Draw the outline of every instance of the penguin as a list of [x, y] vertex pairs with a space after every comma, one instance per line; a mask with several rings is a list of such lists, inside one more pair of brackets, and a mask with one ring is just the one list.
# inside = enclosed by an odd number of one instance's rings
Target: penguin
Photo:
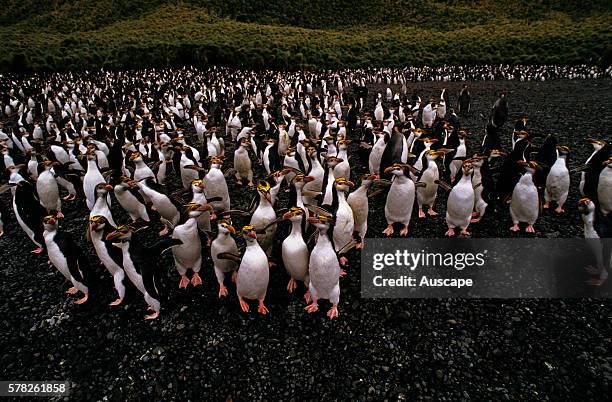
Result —
[[348, 195], [347, 201], [353, 213], [354, 230], [359, 240], [356, 245], [357, 250], [363, 248], [366, 234], [367, 234], [369, 209], [368, 192], [377, 177], [375, 174], [364, 174], [361, 179], [361, 183], [359, 187]]
[[515, 186], [510, 203], [510, 213], [513, 225], [510, 230], [514, 232], [519, 232], [519, 222], [525, 222], [529, 225], [524, 230], [529, 233], [535, 233], [534, 225], [538, 217], [539, 211], [539, 196], [538, 191], [533, 181], [533, 173], [539, 168], [539, 164], [535, 161], [527, 162], [523, 161], [516, 162], [525, 169], [525, 173], [521, 177], [519, 181]]
[[150, 247], [144, 246], [134, 235], [134, 229], [127, 226], [119, 226], [115, 231], [110, 233], [106, 236], [106, 240], [111, 242], [122, 251], [122, 264], [126, 274], [130, 280], [142, 294], [152, 313], [145, 316], [145, 320], [151, 320], [157, 318], [160, 313], [161, 303], [160, 296], [158, 292], [160, 285], [160, 269], [158, 262], [163, 252], [172, 247], [182, 244], [180, 240], [176, 239], [164, 239], [160, 240]]
[[384, 173], [393, 175], [394, 177], [385, 202], [385, 215], [387, 223], [387, 227], [383, 232], [386, 236], [390, 236], [394, 233], [393, 223], [401, 223], [403, 227], [400, 232], [400, 236], [407, 236], [415, 198], [415, 184], [408, 174], [409, 167], [407, 164], [395, 163], [384, 170]]
[[[96, 199], [96, 186], [101, 183], [106, 183], [106, 182], [97, 165], [95, 153], [91, 150], [81, 156], [87, 160], [87, 170], [83, 179], [83, 190], [85, 194], [87, 207], [91, 210], [93, 209]], [[110, 205], [111, 201], [109, 193], [108, 198], [108, 204]]]
[[253, 174], [250, 157], [248, 151], [249, 146], [250, 148], [250, 143], [247, 138], [243, 138], [238, 146], [235, 151], [234, 156], [234, 168], [236, 171], [235, 175], [237, 184], [242, 186], [242, 181], [246, 179], [249, 187], [253, 187]]
[[[353, 240], [354, 222], [353, 212], [350, 206], [346, 200], [346, 195], [345, 193], [349, 191], [351, 187], [354, 187], [354, 183], [344, 178], [341, 177], [334, 180], [334, 199], [332, 203], [332, 208], [335, 212], [335, 222], [333, 232], [333, 240], [336, 252], [340, 254], [340, 250], [351, 244]], [[342, 255], [339, 260], [341, 265], [345, 265], [349, 261]]]
[[257, 188], [259, 200], [258, 204], [252, 213], [249, 225], [253, 227], [258, 231], [265, 231], [258, 236], [258, 243], [266, 252], [268, 256], [272, 255], [273, 242], [276, 231], [276, 224], [271, 225], [267, 225], [276, 220], [276, 213], [273, 207], [270, 192], [271, 187], [268, 181], [263, 180], [258, 183]]
[[83, 304], [88, 300], [89, 294], [91, 273], [90, 272], [89, 264], [82, 250], [77, 244], [70, 234], [66, 232], [59, 231], [57, 217], [54, 215], [48, 215], [43, 218], [44, 231], [43, 236], [48, 256], [51, 263], [63, 274], [65, 278], [71, 282], [73, 286], [66, 292], [70, 294], [75, 294], [80, 291], [84, 296], [73, 303], [75, 304]]
[[111, 210], [111, 205], [108, 201], [108, 197], [109, 193], [113, 188], [112, 186], [105, 183], [99, 183], [95, 188], [96, 199], [93, 207], [90, 212], [90, 217], [98, 215], [101, 215], [107, 218], [107, 219], [113, 226], [117, 226], [113, 218]]
[[387, 145], [390, 140], [389, 134], [383, 131], [377, 131], [374, 133], [376, 136], [376, 141], [371, 149], [370, 154], [368, 158], [368, 162], [369, 172], [373, 174], [379, 174], [383, 155], [385, 151]]
[[603, 162], [607, 160], [612, 154], [612, 147], [605, 140], [590, 139], [586, 140], [592, 145], [594, 150], [584, 164], [584, 171], [581, 172], [581, 179], [579, 187], [580, 193], [582, 196], [590, 199], [597, 203], [597, 192], [599, 176], [603, 168]]
[[89, 218], [89, 236], [98, 257], [113, 278], [114, 287], [117, 292], [117, 299], [109, 304], [109, 306], [117, 306], [123, 302], [125, 295], [125, 286], [123, 282], [125, 275], [122, 264], [122, 255], [121, 251], [105, 238], [111, 233], [116, 230], [104, 216], [100, 215], [95, 215]]
[[461, 230], [461, 235], [470, 236], [470, 232], [467, 230], [471, 220], [474, 203], [474, 191], [471, 178], [473, 166], [470, 162], [464, 162], [462, 167], [463, 175], [459, 181], [450, 191], [447, 202], [446, 222], [448, 229], [445, 235], [451, 237], [455, 235], [455, 228], [459, 227]]
[[595, 228], [595, 223], [596, 207], [594, 202], [587, 198], [581, 198], [578, 203], [578, 207], [583, 223], [583, 228], [584, 238], [587, 239], [587, 244], [595, 258], [595, 266], [587, 266], [586, 269], [591, 277], [585, 282], [591, 286], [601, 286], [607, 279], [609, 275], [609, 270], [611, 265], [612, 249], [609, 244], [605, 239], [600, 239], [601, 237]]
[[446, 154], [442, 151], [438, 151], [428, 150], [423, 157], [424, 159], [422, 171], [418, 181], [426, 185], [416, 189], [416, 195], [418, 207], [419, 218], [425, 218], [426, 216], [423, 210], [423, 206], [427, 205], [429, 207], [427, 213], [431, 216], [437, 216], [438, 214], [434, 209], [435, 201], [437, 196], [438, 184], [435, 182], [439, 180], [439, 170], [435, 159]]
[[474, 190], [474, 207], [473, 209], [471, 223], [478, 223], [484, 216], [488, 204], [485, 200], [483, 195], [484, 191], [482, 168], [487, 157], [480, 155], [475, 155], [467, 161], [473, 165], [472, 182], [472, 186]]
[[449, 167], [450, 173], [450, 182], [453, 183], [455, 182], [457, 173], [460, 171], [464, 160], [467, 154], [466, 141], [467, 133], [461, 129], [458, 134], [459, 144], [454, 152], [454, 156], [451, 162]]
[[557, 207], [554, 212], [561, 213], [566, 212], [563, 208], [569, 194], [570, 182], [570, 177], [566, 159], [570, 149], [566, 146], [556, 146], [557, 158], [552, 165], [546, 177], [546, 187], [544, 193], [544, 198], [545, 202], [542, 207], [548, 209], [551, 201], [557, 202]]
[[249, 225], [242, 228], [242, 234], [245, 240], [246, 246], [245, 252], [241, 259], [236, 280], [236, 290], [242, 312], [247, 312], [251, 309], [245, 299], [254, 299], [259, 301], [258, 312], [263, 315], [270, 313], [264, 303], [267, 291], [269, 279], [269, 268], [268, 257], [258, 242], [256, 232], [254, 227]]
[[601, 171], [599, 178], [597, 189], [597, 193], [600, 213], [602, 213], [603, 217], [607, 218], [609, 214], [612, 210], [612, 157], [606, 160], [603, 164], [605, 167]]
[[[186, 221], [173, 229], [172, 238], [180, 241], [181, 244], [172, 248], [172, 252], [175, 262], [175, 266], [181, 277], [179, 284], [179, 288], [187, 288], [190, 282], [194, 287], [203, 284], [199, 274], [202, 263], [202, 257], [201, 244], [197, 220], [202, 213], [211, 210], [212, 206], [208, 204], [187, 203], [185, 207], [188, 215]], [[187, 277], [187, 272], [190, 268], [193, 272], [191, 282]]]
[[304, 309], [309, 313], [313, 313], [319, 310], [318, 301], [321, 299], [327, 299], [333, 304], [327, 314], [331, 320], [339, 316], [338, 307], [340, 296], [340, 288], [339, 284], [340, 272], [340, 264], [332, 241], [329, 236], [330, 227], [333, 223], [333, 216], [329, 215], [313, 215], [308, 218], [308, 222], [316, 228], [318, 232], [318, 237], [310, 256], [308, 268], [309, 276], [309, 290], [307, 303], [309, 303]]
[[379, 171], [373, 173], [377, 174], [382, 178], [387, 179], [391, 177], [383, 174], [385, 169], [395, 163], [406, 163], [408, 159], [408, 144], [406, 138], [398, 129], [394, 129], [392, 134], [390, 134], [381, 158], [380, 163]]
[[134, 184], [130, 184], [131, 180], [125, 176], [120, 176], [117, 183], [113, 188], [115, 196], [119, 204], [129, 215], [134, 224], [139, 218], [146, 222], [150, 222], [150, 218], [146, 206], [146, 202]]
[[181, 203], [172, 196], [166, 194], [165, 188], [154, 181], [150, 176], [141, 181], [140, 182], [132, 181], [129, 184], [133, 186], [137, 186], [143, 193], [147, 197], [152, 201], [152, 208], [160, 214], [164, 228], [159, 233], [160, 236], [165, 236], [170, 232], [171, 228], [177, 225], [180, 219], [180, 214], [179, 209]]
[[459, 94], [457, 104], [460, 116], [466, 116], [470, 113], [471, 105], [471, 95], [467, 87], [467, 84], [463, 84], [462, 88]]
[[210, 250], [213, 262], [213, 267], [219, 286], [218, 298], [226, 297], [228, 293], [226, 286], [224, 285], [225, 275], [232, 272], [232, 281], [236, 282], [236, 277], [238, 265], [234, 260], [222, 258], [218, 256], [223, 253], [238, 255], [238, 249], [236, 242], [232, 236], [236, 231], [229, 220], [225, 219], [218, 219], [218, 233], [216, 238], [212, 241]]
[[303, 188], [302, 193], [303, 200], [305, 204], [316, 205], [315, 197], [321, 194], [325, 172], [318, 158], [316, 146], [309, 145], [307, 149], [307, 155], [310, 167], [307, 174], [315, 179], [306, 183]]
[[36, 181], [36, 188], [39, 200], [41, 204], [46, 210], [48, 215], [54, 213], [58, 218], [62, 218], [63, 216], [59, 191], [58, 185], [52, 169], [54, 165], [60, 164], [58, 162], [54, 162], [47, 160], [42, 163], [43, 171], [38, 174], [38, 178]]
[[27, 181], [19, 174], [19, 170], [24, 166], [21, 165], [8, 167], [10, 174], [9, 183], [13, 196], [12, 205], [15, 216], [20, 226], [30, 239], [37, 247], [31, 252], [38, 255], [44, 251], [43, 223], [43, 219], [46, 215], [46, 211], [41, 205], [39, 200], [36, 195], [35, 187], [31, 183]]
[[282, 242], [281, 250], [282, 260], [290, 279], [287, 285], [287, 291], [292, 294], [297, 287], [297, 281], [303, 282], [308, 289], [309, 284], [308, 267], [310, 253], [309, 252], [303, 237], [302, 224], [305, 213], [304, 209], [297, 207], [292, 207], [282, 216], [282, 220], [287, 220], [291, 222], [291, 230], [289, 234]]
[[[217, 213], [230, 210], [230, 205], [231, 207], [229, 192], [226, 180], [221, 168], [223, 162], [222, 158], [214, 157], [210, 159], [210, 167], [204, 178], [205, 185], [204, 192], [207, 200], [211, 200], [210, 202], [215, 212]], [[217, 201], [212, 201], [213, 197], [215, 199], [220, 199]]]

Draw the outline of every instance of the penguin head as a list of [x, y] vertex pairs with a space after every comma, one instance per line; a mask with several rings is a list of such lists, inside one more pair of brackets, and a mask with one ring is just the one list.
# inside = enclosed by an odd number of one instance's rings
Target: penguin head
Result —
[[566, 156], [568, 155], [570, 151], [569, 147], [565, 146], [557, 146], [556, 148], [558, 152], [559, 156]]
[[492, 149], [489, 155], [489, 159], [500, 157], [506, 157], [507, 155], [508, 154], [498, 149]]
[[467, 160], [463, 162], [462, 166], [463, 174], [467, 176], [468, 175], [470, 175], [473, 171], [474, 166], [473, 165], [469, 160]]
[[114, 243], [118, 243], [127, 242], [131, 240], [134, 230], [131, 226], [122, 225], [118, 227], [117, 226], [116, 230], [110, 233], [106, 236], [106, 240]]
[[266, 180], [260, 180], [257, 185], [257, 189], [260, 195], [264, 198], [270, 202], [271, 202], [271, 198], [270, 191], [271, 187], [269, 182]]
[[587, 141], [593, 146], [595, 150], [598, 150], [604, 147], [608, 143], [604, 140], [602, 140], [591, 138], [587, 139]]
[[242, 227], [242, 231], [241, 232], [247, 244], [252, 243], [257, 241], [257, 234], [254, 227], [250, 225], [248, 225]]
[[343, 177], [340, 177], [335, 179], [334, 183], [337, 190], [340, 191], [346, 192], [347, 190], [348, 192], [351, 187], [354, 187], [354, 183], [350, 181]]
[[347, 150], [349, 146], [352, 141], [350, 140], [348, 140], [342, 139], [338, 141], [338, 148], [341, 150]]
[[205, 185], [204, 181], [200, 179], [195, 179], [197, 180], [192, 180], [191, 184], [192, 190], [195, 193], [200, 193], [205, 189]]
[[304, 211], [302, 208], [296, 207], [292, 207], [287, 212], [283, 214], [282, 219], [285, 220], [297, 221], [301, 221], [304, 215]]
[[207, 203], [208, 204], [201, 204], [193, 202], [191, 202], [186, 204], [185, 203], [184, 207], [190, 217], [196, 217], [200, 216], [203, 212], [212, 210], [212, 205]]
[[56, 230], [58, 226], [58, 221], [56, 216], [54, 215], [48, 215], [44, 217], [42, 221], [45, 229], [49, 231]]
[[594, 202], [590, 199], [585, 197], [586, 198], [581, 198], [578, 202], [578, 208], [579, 212], [583, 215], [587, 215], [590, 214], [595, 211], [595, 206]]
[[541, 165], [537, 162], [535, 161], [531, 161], [527, 162], [523, 160], [519, 160], [518, 162], [517, 160], [517, 164], [524, 168], [526, 173], [528, 173], [533, 174], [536, 170], [541, 169]]
[[318, 229], [323, 232], [327, 231], [334, 222], [334, 217], [330, 214], [313, 214], [306, 220], [311, 224], [315, 226]]
[[439, 150], [437, 151], [429, 150], [425, 153], [425, 158], [426, 156], [427, 160], [433, 161], [437, 159], [439, 157], [444, 155], [446, 153], [443, 151]]
[[219, 233], [228, 234], [235, 234], [236, 232], [235, 228], [231, 225], [231, 221], [227, 219], [220, 219], [218, 222], [218, 229]]
[[101, 215], [96, 215], [91, 217], [90, 217], [89, 221], [91, 230], [95, 231], [96, 232], [104, 230], [104, 229], [108, 224], [110, 227], [110, 224], [106, 218], [107, 217], [105, 217]]
[[240, 147], [245, 148], [243, 149], [248, 149], [251, 145], [248, 138], [242, 138], [240, 142]]
[[332, 168], [336, 166], [340, 163], [344, 161], [343, 159], [335, 156], [328, 156], [326, 159], [327, 165]]
[[113, 189], [113, 187], [105, 182], [96, 185], [95, 190], [97, 196], [100, 197], [105, 196], [107, 195], [109, 191]]
[[405, 171], [409, 166], [409, 165], [401, 163], [393, 163], [391, 166], [387, 167], [384, 171], [384, 173], [391, 174], [398, 176], [405, 175]]

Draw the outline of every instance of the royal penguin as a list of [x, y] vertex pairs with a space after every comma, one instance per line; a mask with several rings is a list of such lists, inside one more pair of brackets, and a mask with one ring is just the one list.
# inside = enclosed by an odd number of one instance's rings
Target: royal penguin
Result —
[[247, 138], [243, 138], [240, 142], [234, 153], [234, 166], [236, 182], [239, 186], [243, 184], [243, 180], [248, 180], [248, 187], [253, 187], [253, 175], [252, 166], [248, 150], [251, 145]]
[[150, 222], [150, 218], [146, 206], [145, 200], [136, 186], [128, 176], [120, 176], [117, 183], [113, 188], [115, 196], [119, 204], [129, 215], [134, 224], [139, 218], [146, 222]]
[[66, 291], [70, 294], [75, 294], [80, 291], [84, 296], [73, 303], [78, 304], [83, 304], [88, 300], [89, 294], [91, 273], [88, 261], [83, 251], [68, 232], [60, 231], [58, 227], [58, 221], [56, 215], [49, 215], [43, 218], [44, 232], [43, 236], [48, 256], [51, 263], [63, 274], [66, 279], [72, 283], [72, 287]]
[[[346, 200], [346, 195], [353, 186], [354, 188], [354, 183], [341, 177], [334, 180], [334, 195], [332, 203], [332, 210], [335, 211], [335, 223], [333, 231], [333, 240], [336, 252], [339, 253], [343, 249], [353, 242], [354, 222], [353, 212], [350, 206]], [[346, 265], [347, 261], [346, 257], [341, 256], [340, 261], [341, 265]]]
[[95, 188], [95, 193], [96, 197], [94, 205], [90, 212], [90, 217], [98, 215], [101, 215], [107, 218], [107, 219], [113, 226], [117, 226], [113, 218], [111, 209], [111, 205], [108, 200], [109, 193], [114, 187], [110, 185], [105, 183], [99, 183]]
[[[230, 210], [230, 200], [228, 188], [224, 173], [222, 172], [221, 167], [223, 163], [222, 159], [214, 156], [210, 161], [209, 169], [204, 178], [205, 185], [204, 192], [206, 197], [212, 205], [215, 212], [221, 212]], [[211, 200], [215, 198], [215, 202]]]
[[473, 169], [472, 178], [472, 186], [474, 190], [474, 207], [473, 209], [471, 223], [478, 223], [484, 216], [488, 204], [485, 198], [482, 168], [487, 157], [482, 155], [475, 155], [468, 160], [472, 165]]
[[115, 231], [110, 233], [106, 236], [106, 240], [110, 241], [120, 249], [122, 253], [122, 263], [126, 275], [134, 285], [144, 296], [145, 301], [151, 314], [145, 316], [145, 320], [151, 320], [159, 317], [161, 306], [161, 301], [159, 293], [161, 274], [161, 270], [159, 266], [159, 260], [163, 252], [170, 248], [181, 244], [180, 240], [174, 239], [164, 239], [160, 240], [150, 247], [144, 246], [134, 234], [134, 229], [127, 226], [120, 226]]
[[550, 202], [554, 202], [558, 205], [554, 212], [561, 213], [565, 212], [563, 208], [569, 194], [570, 182], [570, 176], [567, 164], [567, 156], [569, 153], [569, 148], [566, 146], [556, 146], [557, 158], [552, 165], [546, 177], [546, 185], [544, 193], [544, 199], [545, 203], [541, 206], [545, 209], [549, 208]]
[[153, 178], [149, 177], [141, 181], [134, 181], [130, 182], [130, 185], [136, 185], [152, 203], [152, 208], [160, 214], [164, 228], [159, 233], [160, 236], [164, 236], [168, 234], [172, 227], [176, 226], [180, 219], [180, 214], [179, 210], [181, 203], [172, 196], [167, 194], [165, 187], [155, 182]]
[[[105, 179], [99, 169], [96, 161], [96, 157], [93, 151], [89, 150], [86, 154], [83, 154], [83, 158], [87, 159], [87, 170], [83, 179], [83, 190], [85, 194], [87, 207], [91, 210], [93, 209], [96, 199], [96, 186], [101, 183], [105, 183]], [[108, 204], [111, 204], [110, 193], [108, 196]]]
[[307, 300], [310, 304], [304, 308], [309, 313], [313, 313], [319, 310], [318, 301], [321, 299], [327, 299], [331, 302], [332, 306], [326, 315], [331, 319], [338, 317], [338, 307], [340, 296], [340, 288], [339, 284], [340, 272], [340, 264], [334, 246], [333, 242], [330, 237], [330, 228], [333, 223], [333, 216], [329, 215], [313, 215], [308, 218], [309, 223], [315, 227], [318, 232], [318, 238], [310, 256], [308, 268], [309, 276], [309, 288]]
[[315, 205], [316, 201], [315, 198], [321, 193], [325, 174], [325, 171], [318, 158], [316, 146], [308, 145], [307, 151], [308, 163], [310, 167], [306, 174], [315, 179], [306, 183], [303, 189], [302, 194], [303, 200], [305, 204]]
[[42, 163], [43, 170], [38, 174], [38, 178], [36, 181], [36, 190], [41, 204], [46, 210], [48, 214], [56, 214], [58, 218], [63, 218], [62, 207], [58, 185], [52, 167], [59, 163], [47, 160]]
[[125, 286], [123, 282], [125, 275], [122, 264], [123, 263], [121, 250], [113, 246], [111, 242], [105, 239], [109, 234], [116, 230], [104, 216], [100, 215], [96, 215], [89, 218], [89, 237], [91, 242], [98, 257], [104, 266], [113, 278], [114, 287], [117, 293], [117, 299], [109, 304], [115, 307], [123, 302], [125, 295]]
[[416, 196], [418, 207], [419, 218], [425, 218], [426, 216], [423, 207], [428, 205], [428, 209], [427, 213], [431, 216], [437, 216], [438, 214], [434, 209], [435, 201], [437, 196], [438, 186], [437, 182], [439, 179], [439, 170], [436, 162], [437, 158], [444, 155], [444, 151], [436, 151], [430, 150], [424, 153], [421, 173], [418, 181], [426, 185], [416, 189]]
[[273, 207], [270, 193], [271, 187], [268, 181], [262, 180], [257, 184], [258, 202], [252, 213], [249, 225], [255, 228], [256, 231], [264, 231], [258, 235], [258, 243], [266, 252], [268, 256], [272, 256], [272, 250], [274, 238], [276, 231], [276, 224], [270, 225], [269, 224], [276, 220], [276, 213]]
[[373, 174], [379, 174], [382, 158], [390, 138], [389, 134], [383, 131], [375, 131], [376, 140], [371, 150], [368, 158], [368, 162], [369, 172]]
[[393, 223], [401, 223], [403, 226], [400, 232], [400, 236], [408, 236], [408, 228], [412, 214], [415, 197], [415, 183], [409, 176], [409, 165], [400, 163], [395, 163], [384, 170], [384, 173], [393, 175], [394, 177], [385, 202], [385, 215], [387, 223], [387, 227], [383, 232], [387, 237], [394, 233]]
[[[202, 251], [197, 219], [203, 212], [212, 210], [212, 206], [208, 204], [187, 203], [185, 207], [187, 215], [185, 222], [173, 228], [172, 238], [179, 240], [181, 244], [172, 248], [172, 252], [175, 262], [175, 266], [181, 277], [179, 284], [179, 288], [187, 288], [190, 282], [194, 286], [198, 286], [203, 283], [199, 274], [202, 264]], [[187, 276], [187, 273], [190, 269], [194, 272], [190, 281]]]
[[232, 272], [232, 281], [235, 282], [238, 267], [238, 263], [232, 259], [220, 258], [219, 255], [223, 253], [238, 255], [238, 248], [236, 242], [232, 236], [236, 231], [229, 220], [225, 219], [218, 219], [218, 234], [212, 242], [210, 250], [213, 262], [213, 267], [219, 286], [218, 298], [220, 298], [228, 296], [228, 291], [224, 283], [225, 275]]
[[356, 245], [357, 250], [363, 248], [364, 242], [368, 227], [369, 203], [369, 197], [368, 192], [372, 186], [378, 175], [371, 174], [364, 174], [361, 178], [361, 182], [359, 187], [348, 195], [347, 201], [353, 213], [354, 226], [354, 230], [358, 237], [359, 241]]
[[241, 259], [236, 280], [236, 290], [242, 312], [247, 312], [251, 309], [245, 299], [258, 300], [259, 304], [258, 308], [258, 312], [263, 315], [268, 314], [268, 310], [264, 303], [267, 291], [269, 279], [269, 268], [268, 257], [258, 242], [256, 232], [254, 226], [244, 226], [242, 229], [242, 234], [245, 240], [246, 246], [244, 253]]
[[473, 169], [473, 165], [469, 162], [464, 162], [462, 168], [463, 174], [461, 178], [450, 191], [447, 202], [446, 222], [448, 229], [445, 235], [451, 237], [455, 235], [455, 228], [461, 228], [461, 235], [469, 236], [468, 227], [471, 221], [474, 204], [474, 189], [472, 183], [471, 177]]
[[595, 202], [597, 202], [597, 192], [599, 176], [603, 168], [603, 164], [612, 154], [612, 147], [605, 140], [591, 139], [586, 140], [592, 145], [594, 150], [587, 160], [585, 161], [583, 170], [581, 173], [581, 180], [579, 186], [580, 194], [584, 197], [589, 198]]
[[589, 285], [594, 286], [600, 286], [606, 281], [609, 275], [609, 271], [612, 261], [612, 249], [607, 241], [601, 238], [595, 226], [600, 226], [600, 232], [603, 228], [602, 225], [596, 225], [595, 218], [597, 213], [595, 203], [591, 200], [587, 198], [581, 198], [578, 203], [578, 207], [583, 223], [583, 231], [584, 237], [591, 252], [595, 258], [595, 265], [585, 267], [587, 272], [591, 277], [585, 282]]
[[305, 213], [304, 209], [297, 207], [292, 207], [282, 216], [282, 220], [287, 220], [291, 222], [291, 230], [289, 234], [282, 242], [281, 251], [283, 264], [290, 277], [287, 287], [287, 292], [292, 293], [297, 287], [297, 281], [303, 282], [307, 288], [309, 284], [308, 267], [310, 253], [304, 240], [302, 227]]
[[24, 179], [19, 172], [23, 165], [9, 167], [10, 176], [8, 185], [11, 187], [13, 197], [12, 204], [15, 216], [21, 228], [37, 247], [31, 252], [38, 255], [44, 251], [43, 225], [42, 220], [46, 215], [46, 211], [41, 205], [36, 193], [35, 187], [28, 181]]
[[535, 233], [534, 225], [539, 215], [539, 193], [533, 181], [533, 175], [540, 165], [535, 161], [526, 162], [524, 161], [517, 161], [517, 163], [525, 169], [525, 173], [521, 177], [518, 183], [516, 184], [512, 193], [512, 198], [510, 202], [510, 213], [513, 225], [510, 230], [516, 232], [520, 231], [519, 223], [524, 222], [528, 224], [525, 231], [529, 233]]
[[599, 178], [597, 190], [599, 209], [603, 216], [607, 218], [609, 214], [612, 210], [612, 157], [603, 162], [604, 167], [601, 172]]

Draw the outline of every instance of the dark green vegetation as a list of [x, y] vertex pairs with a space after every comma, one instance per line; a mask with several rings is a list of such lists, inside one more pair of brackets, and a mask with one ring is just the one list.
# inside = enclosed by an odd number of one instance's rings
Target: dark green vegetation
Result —
[[351, 1], [298, 0], [290, 3], [276, 0], [189, 0], [182, 1], [144, 0], [53, 0], [42, 2], [31, 0], [5, 0], [0, 13], [0, 70], [9, 71], [152, 67], [170, 65], [214, 63], [253, 68], [271, 67], [284, 69], [422, 65], [506, 63], [537, 64], [569, 64], [580, 63], [609, 64], [612, 57], [612, 2], [606, 0], [562, 1], [491, 0], [471, 1], [373, 0]]

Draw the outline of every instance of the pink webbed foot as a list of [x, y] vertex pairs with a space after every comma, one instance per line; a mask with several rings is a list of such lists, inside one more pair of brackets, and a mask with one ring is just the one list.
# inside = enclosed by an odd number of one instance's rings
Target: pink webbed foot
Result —
[[122, 298], [117, 298], [117, 299], [109, 304], [109, 306], [116, 306], [121, 304], [122, 302]]
[[248, 187], [252, 188], [254, 185], [252, 181], [249, 181], [248, 183]]
[[57, 211], [56, 216], [58, 218], [63, 218], [64, 216], [64, 215], [61, 211]]
[[468, 228], [465, 228], [461, 230], [460, 235], [465, 236], [471, 236], [471, 233], [466, 229]]
[[364, 242], [362, 241], [358, 243], [357, 243], [355, 247], [357, 249], [363, 249], [364, 245]]
[[75, 301], [74, 300], [74, 304], [80, 305], [84, 303], [88, 300], [88, 295], [86, 292], [83, 297]]
[[228, 291], [224, 284], [222, 282], [219, 287], [219, 291], [218, 296], [220, 298], [226, 297], [228, 295]]
[[297, 288], [297, 284], [294, 278], [291, 278], [288, 283], [287, 287], [287, 291], [290, 293], [294, 293], [292, 292]]
[[249, 312], [250, 308], [248, 304], [243, 298], [239, 298], [239, 300], [240, 306], [243, 312]]
[[67, 196], [63, 197], [63, 200], [68, 201], [72, 201], [77, 197], [73, 194], [68, 194]]
[[510, 231], [517, 232], [520, 230], [518, 223], [517, 224], [513, 224], [513, 225], [510, 229]]
[[473, 218], [472, 219], [471, 218], [470, 223], [477, 223], [481, 220], [481, 216], [476, 215], [479, 217]]
[[545, 202], [542, 206], [543, 209], [548, 209], [550, 205], [549, 206], [549, 202]]
[[479, 212], [475, 211], [472, 212], [472, 217], [476, 217], [479, 216]]
[[179, 289], [183, 288], [187, 288], [190, 282], [188, 278], [184, 275], [182, 275], [179, 284]]
[[202, 281], [201, 278], [197, 272], [194, 272], [194, 273], [191, 279], [191, 283], [194, 287], [197, 286], [202, 285]]
[[215, 212], [211, 212], [210, 215], [210, 220], [216, 220], [217, 218], [217, 216]]
[[242, 184], [242, 180], [237, 180], [236, 183], [237, 185], [242, 186], [243, 182]]
[[328, 319], [333, 319], [339, 316], [338, 310], [336, 305], [333, 305], [331, 309], [328, 311], [327, 316], [330, 318]]
[[346, 276], [347, 272], [343, 269], [340, 269], [339, 276], [340, 278], [344, 278], [342, 277]]
[[304, 295], [304, 299], [307, 304], [310, 304], [312, 300], [311, 296], [310, 291], [307, 291]]
[[169, 233], [169, 229], [167, 227], [163, 227], [165, 228], [159, 232], [159, 236], [165, 236]]
[[535, 233], [535, 228], [531, 224], [527, 226], [525, 231], [528, 233]]
[[400, 231], [400, 236], [407, 236], [409, 231], [408, 226], [406, 225], [404, 225], [402, 229]]
[[155, 319], [159, 316], [159, 312], [158, 311], [154, 311], [153, 313], [144, 317], [144, 320], [151, 320]]
[[430, 207], [427, 212], [430, 216], [438, 216], [439, 214]]
[[269, 268], [273, 268], [277, 266], [278, 265], [274, 262], [270, 261], [268, 263]]
[[556, 213], [561, 214], [565, 212], [565, 211], [562, 206], [563, 205], [558, 205], [556, 209], [555, 210]]
[[455, 231], [454, 228], [450, 228], [445, 232], [445, 236], [452, 237], [455, 235]]
[[306, 311], [309, 313], [313, 313], [317, 311], [318, 311], [318, 305], [316, 302], [312, 302], [311, 304], [305, 307], [305, 311]]
[[391, 224], [389, 224], [385, 230], [382, 232], [387, 236], [391, 236], [393, 233], [393, 225]]
[[37, 248], [31, 251], [31, 253], [35, 254], [39, 254], [43, 252], [44, 250], [44, 248], [40, 247]]
[[265, 305], [264, 304], [263, 300], [260, 300], [259, 302], [258, 311], [260, 314], [265, 315], [269, 313], [269, 311]]
[[66, 293], [72, 295], [76, 294], [78, 291], [79, 290], [75, 287], [70, 287], [67, 291], [66, 289]]
[[425, 212], [420, 208], [419, 209], [418, 214], [419, 218], [425, 218], [426, 216]]
[[339, 259], [339, 262], [341, 266], [346, 266], [348, 262], [348, 260], [345, 256], [341, 256]]

